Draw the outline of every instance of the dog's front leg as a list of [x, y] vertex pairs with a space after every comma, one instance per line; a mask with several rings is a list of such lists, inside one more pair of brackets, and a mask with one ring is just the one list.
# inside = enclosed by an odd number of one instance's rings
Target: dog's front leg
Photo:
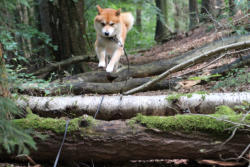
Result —
[[115, 70], [117, 69], [114, 69], [114, 68], [119, 61], [121, 56], [123, 52], [123, 48], [119, 48], [115, 50], [110, 61], [108, 65], [107, 64], [106, 72], [110, 73], [114, 71]]
[[96, 48], [96, 51], [99, 61], [98, 67], [106, 67], [106, 63], [105, 58], [106, 54], [105, 49], [101, 48]]

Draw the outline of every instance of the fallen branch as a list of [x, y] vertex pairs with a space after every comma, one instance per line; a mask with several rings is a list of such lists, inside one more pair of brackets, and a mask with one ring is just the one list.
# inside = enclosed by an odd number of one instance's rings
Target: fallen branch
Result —
[[[215, 93], [199, 95], [200, 94], [192, 94], [192, 97], [175, 95], [147, 96], [105, 96], [99, 113], [97, 116], [98, 119], [106, 120], [123, 119], [128, 119], [133, 117], [140, 113], [144, 115], [156, 115], [160, 116], [169, 115], [180, 114], [189, 109], [191, 113], [204, 114], [208, 114], [216, 112], [216, 107], [222, 105], [226, 105], [231, 107], [242, 104], [243, 101], [250, 101], [250, 92], [243, 92], [241, 93]], [[66, 116], [70, 117], [78, 115], [79, 116], [85, 114], [94, 116], [97, 109], [101, 101], [102, 96], [88, 96], [46, 97], [42, 97], [24, 96], [17, 100], [18, 106], [25, 108], [29, 107], [33, 112], [41, 116], [50, 117], [57, 117]], [[178, 107], [171, 101], [166, 99], [178, 99]]]
[[249, 47], [250, 45], [250, 40], [246, 40], [248, 41], [240, 42], [228, 45], [221, 47], [215, 49], [204, 53], [199, 56], [193, 58], [176, 66], [175, 66], [161, 74], [150, 81], [138, 87], [128, 91], [123, 94], [127, 94], [125, 95], [131, 94], [144, 90], [148, 89], [149, 87], [158, 82], [169, 75], [170, 74], [179, 70], [181, 70], [185, 68], [190, 65], [194, 65], [202, 61], [202, 60], [210, 58], [215, 55], [224, 51], [226, 51], [232, 49], [236, 49], [240, 48]]
[[46, 66], [46, 67], [36, 71], [36, 72], [33, 73], [33, 75], [38, 75], [53, 71], [53, 70], [63, 68], [66, 66], [85, 61], [96, 61], [96, 58], [85, 55], [80, 55], [82, 56], [75, 56], [67, 59], [60, 62], [54, 63], [50, 63], [50, 65]]

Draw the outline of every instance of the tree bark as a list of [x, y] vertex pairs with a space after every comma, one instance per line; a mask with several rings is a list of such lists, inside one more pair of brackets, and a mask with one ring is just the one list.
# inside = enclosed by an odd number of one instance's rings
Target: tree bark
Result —
[[[51, 84], [48, 86], [44, 88], [39, 87], [39, 83], [38, 85], [32, 85], [34, 84], [28, 85], [24, 85], [21, 87], [19, 87], [20, 93], [24, 93], [25, 94], [41, 96], [46, 95], [53, 95], [72, 94], [79, 95], [92, 93], [105, 94], [111, 94], [122, 93], [125, 91], [127, 91], [147, 82], [151, 80], [153, 78], [136, 78], [134, 79], [130, 79], [126, 81], [109, 83], [91, 83], [82, 81], [78, 82], [74, 82], [61, 85], [55, 84]], [[173, 88], [177, 84], [176, 80], [168, 80], [166, 79], [152, 87], [148, 90], [159, 90]]]
[[195, 27], [196, 27], [199, 22], [198, 11], [198, 5], [197, 0], [189, 0], [189, 21], [190, 19], [189, 25], [189, 29], [191, 29]]
[[161, 11], [157, 12], [157, 20], [155, 34], [155, 40], [158, 42], [163, 42], [167, 40], [169, 38], [170, 34], [173, 31], [167, 26], [168, 22], [168, 17], [167, 4], [167, 0], [155, 0], [155, 2], [157, 7]]
[[181, 12], [180, 6], [182, 2], [181, 2], [177, 0], [175, 0], [174, 3], [175, 9], [175, 13], [174, 17], [175, 21], [174, 23], [175, 27], [175, 32], [179, 33], [180, 31], [180, 26]]
[[229, 14], [230, 16], [234, 16], [234, 15], [236, 12], [236, 6], [234, 2], [236, 0], [229, 0]]
[[10, 97], [10, 94], [8, 84], [8, 79], [5, 67], [5, 62], [3, 57], [2, 46], [0, 42], [0, 97]]
[[[71, 57], [74, 55], [86, 55], [86, 43], [83, 37], [85, 33], [84, 7], [84, 0], [79, 0], [76, 2], [72, 0], [63, 0], [50, 2], [49, 0], [42, 1], [44, 7], [41, 9], [49, 8], [45, 10], [40, 10], [41, 19], [42, 26], [42, 30], [50, 35], [53, 44], [58, 46], [58, 49], [53, 51], [57, 61], [61, 61]], [[80, 65], [73, 68], [77, 71], [81, 69]]]
[[[133, 160], [166, 159], [190, 159], [194, 160], [203, 159], [207, 159], [220, 160], [220, 155], [224, 158], [233, 157], [240, 154], [249, 143], [249, 140], [243, 132], [236, 134], [234, 138], [220, 149], [219, 150], [221, 144], [231, 134], [221, 133], [216, 135], [211, 132], [202, 131], [184, 132], [183, 130], [179, 130], [166, 132], [156, 129], [150, 129], [138, 124], [131, 125], [128, 121], [122, 121], [97, 121], [92, 125], [86, 125], [83, 122], [83, 126], [80, 130], [69, 132], [64, 143], [60, 159], [62, 163], [70, 162], [71, 163], [79, 161], [84, 162], [93, 160], [95, 162], [111, 162], [115, 163]], [[54, 160], [58, 151], [63, 135], [62, 133], [57, 133], [53, 131], [40, 128], [43, 133], [46, 133], [47, 137], [45, 141], [37, 140], [37, 144], [38, 150], [31, 152], [30, 156], [33, 160], [46, 162]], [[1, 152], [0, 160], [6, 160], [11, 158], [10, 156]]]
[[[239, 93], [218, 93], [202, 94], [204, 95], [194, 93], [190, 98], [185, 95], [181, 96], [178, 99], [178, 94], [176, 95], [143, 96], [104, 96], [100, 111], [97, 116], [98, 119], [106, 120], [123, 119], [128, 119], [133, 117], [140, 113], [144, 115], [153, 115], [162, 116], [179, 114], [183, 113], [188, 110], [192, 113], [204, 114], [208, 114], [215, 113], [216, 107], [222, 105], [226, 105], [232, 107], [236, 105], [241, 105], [243, 101], [250, 101], [250, 92], [243, 92]], [[41, 97], [25, 96], [17, 100], [18, 107], [25, 108], [29, 107], [34, 113], [44, 117], [58, 117], [74, 115], [74, 116], [78, 115], [79, 116], [86, 114], [94, 116], [99, 105], [101, 101], [102, 96], [83, 96], [51, 97]], [[171, 101], [166, 99], [174, 99]]]
[[135, 25], [139, 32], [143, 31], [142, 30], [142, 17], [141, 12], [142, 14], [141, 4], [136, 10], [136, 21]]
[[208, 15], [212, 13], [212, 6], [211, 8], [212, 3], [211, 1], [213, 0], [202, 0], [201, 9], [201, 16], [200, 20], [203, 21], [209, 21], [209, 19]]

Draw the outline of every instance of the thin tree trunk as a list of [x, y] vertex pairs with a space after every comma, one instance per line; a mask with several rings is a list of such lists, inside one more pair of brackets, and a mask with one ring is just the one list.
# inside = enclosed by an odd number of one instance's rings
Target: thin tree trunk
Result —
[[177, 0], [174, 1], [175, 11], [175, 15], [174, 16], [175, 20], [174, 24], [175, 28], [175, 32], [178, 32], [176, 33], [180, 32], [180, 23], [181, 19], [180, 21], [181, 17], [181, 11], [180, 6], [182, 2], [181, 2]]
[[198, 11], [198, 5], [197, 0], [189, 0], [189, 21], [190, 19], [189, 25], [189, 29], [191, 29], [195, 27], [196, 27], [199, 22]]
[[0, 43], [0, 97], [10, 97], [10, 94], [8, 84], [8, 78], [6, 72], [5, 66], [5, 62], [3, 56], [2, 46]]
[[160, 10], [158, 14], [157, 12], [157, 20], [155, 34], [155, 40], [158, 42], [162, 42], [166, 41], [169, 37], [169, 36], [172, 31], [167, 24], [168, 24], [168, 17], [167, 4], [167, 0], [155, 0], [156, 4], [156, 5]]
[[136, 24], [135, 24], [139, 32], [143, 31], [142, 30], [142, 13], [141, 4], [136, 10]]
[[236, 6], [234, 1], [236, 0], [229, 0], [229, 14], [230, 16], [234, 16], [236, 12]]
[[201, 16], [200, 20], [203, 21], [209, 21], [209, 17], [208, 14], [209, 16], [212, 12], [212, 8], [211, 7], [212, 3], [211, 0], [202, 0], [201, 9]]

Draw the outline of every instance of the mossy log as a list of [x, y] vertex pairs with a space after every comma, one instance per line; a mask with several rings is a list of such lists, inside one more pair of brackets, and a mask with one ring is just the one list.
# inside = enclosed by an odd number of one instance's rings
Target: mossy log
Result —
[[[196, 94], [197, 93], [189, 94], [161, 95], [159, 96], [124, 96], [120, 95], [114, 96], [105, 96], [101, 105], [100, 111], [97, 116], [98, 119], [106, 120], [123, 119], [128, 119], [137, 115], [135, 114], [141, 113], [145, 115], [155, 115], [162, 116], [186, 113], [193, 113], [204, 114], [213, 113], [216, 111], [216, 107], [222, 105], [226, 105], [232, 107], [236, 105], [241, 105], [245, 101], [250, 101], [250, 92], [242, 92], [240, 93], [212, 93], [208, 94], [204, 93]], [[59, 117], [63, 116], [72, 117], [81, 115], [86, 114], [94, 116], [101, 101], [102, 96], [83, 96], [41, 97], [25, 96], [18, 99], [16, 103], [23, 108], [29, 107], [33, 112], [41, 116], [46, 117]]]
[[[130, 66], [130, 68], [129, 73], [127, 68], [123, 68], [116, 73], [112, 74], [113, 78], [112, 82], [117, 82], [126, 80], [128, 78], [126, 77], [139, 78], [148, 77], [160, 74], [169, 69], [177, 65], [188, 61], [189, 60], [208, 52], [212, 50], [216, 50], [216, 48], [223, 48], [223, 46], [230, 45], [241, 42], [248, 41], [250, 38], [250, 33], [249, 35], [239, 36], [235, 36], [223, 39], [206, 45], [200, 48], [195, 49], [188, 52], [182, 55], [173, 58], [160, 60], [141, 65], [136, 65]], [[71, 83], [82, 81], [87, 82], [110, 82], [110, 79], [105, 71], [92, 71], [94, 72], [89, 72], [80, 74], [73, 76], [66, 77], [60, 80], [54, 82]], [[237, 49], [237, 47], [243, 49], [247, 47], [249, 47], [249, 43], [245, 45], [244, 43], [242, 44], [244, 45], [235, 47], [234, 49]], [[210, 55], [215, 55], [221, 52], [226, 51], [225, 49], [213, 53]], [[205, 56], [204, 58], [209, 58], [209, 56]]]
[[[241, 126], [232, 140], [223, 146], [220, 145], [229, 137], [234, 125], [211, 118], [193, 115], [181, 115], [166, 117], [157, 117], [139, 115], [131, 120], [123, 121], [119, 120], [113, 121], [103, 121], [95, 120], [88, 116], [84, 116], [70, 120], [68, 132], [59, 161], [70, 162], [82, 162], [86, 161], [103, 162], [107, 161], [112, 162], [119, 162], [131, 160], [166, 159], [194, 159], [192, 160], [205, 159], [220, 160], [220, 157], [227, 158], [231, 158], [240, 154], [249, 143], [247, 136], [248, 131], [241, 131]], [[23, 128], [33, 128], [40, 132], [47, 135], [46, 140], [37, 140], [37, 151], [31, 151], [30, 155], [34, 161], [53, 161], [55, 158], [62, 140], [66, 121], [63, 119], [42, 118], [30, 113], [27, 118], [14, 120], [13, 122]], [[235, 115], [228, 115], [227, 118], [234, 121], [242, 119], [242, 115], [239, 114]], [[0, 152], [0, 159], [10, 159], [10, 156]], [[245, 123], [249, 123], [250, 117], [245, 118]], [[218, 117], [218, 114], [212, 115]]]

